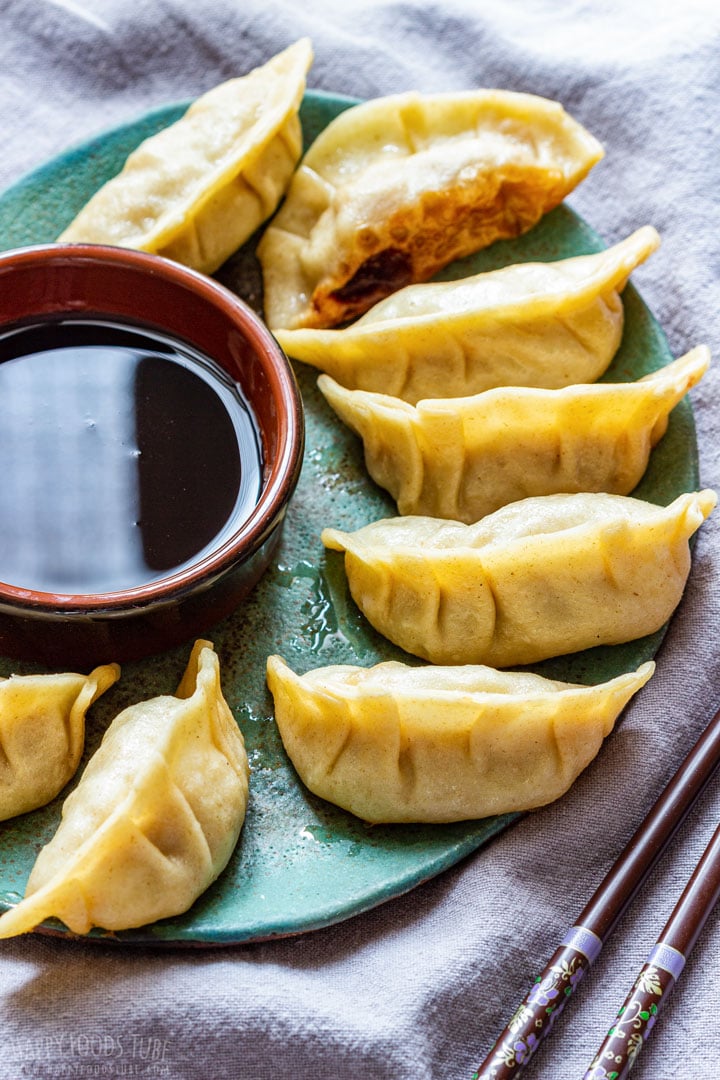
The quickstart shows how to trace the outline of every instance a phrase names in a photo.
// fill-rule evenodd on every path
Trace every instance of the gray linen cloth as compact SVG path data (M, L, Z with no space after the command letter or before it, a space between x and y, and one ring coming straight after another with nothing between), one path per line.
M312 1080L459 1080L470 1077L531 982L720 703L720 583L716 544L720 518L716 514L701 531L689 585L658 658L658 670L592 765L562 800L527 817L453 870L362 916L294 939L211 950L125 951L29 936L0 947L0 1074L3 1078L144 1075ZM162 103L192 96L228 77L245 72L304 34L312 36L316 55L309 85L364 97L417 88L427 91L486 86L523 90L558 99L604 143L607 156L568 201L610 244L649 222L663 234L662 248L633 278L664 328L675 356L704 341L717 353L720 303L720 113L720 7L715 3L521 0L486 5L469 0L332 3L302 0L0 0L0 103L2 130L1 187L75 142ZM708 792L525 1075L568 1079L582 1075L718 821L720 784ZM634 1070L638 1080L717 1076L720 916L712 918ZM720 490L718 371L713 369L693 394L703 484Z

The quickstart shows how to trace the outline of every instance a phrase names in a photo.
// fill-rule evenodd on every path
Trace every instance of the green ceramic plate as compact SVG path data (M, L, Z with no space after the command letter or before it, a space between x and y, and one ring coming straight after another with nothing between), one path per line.
M326 524L352 529L395 511L392 502L365 474L359 441L340 425L315 389L316 371L297 365L307 415L307 448L301 480L288 517L282 547L275 562L244 607L210 632L220 656L226 697L245 735L252 767L251 800L239 847L224 874L184 916L111 937L122 942L216 944L248 941L306 931L346 919L408 890L454 864L508 826L518 814L453 825L370 827L306 792L296 776L279 740L264 679L266 655L279 652L296 671L331 663L371 664L391 658L408 659L369 627L348 596L340 556L324 552L318 536ZM0 197L0 248L53 241L100 184L119 171L128 153L143 139L179 117L186 104L164 107L67 152L22 180ZM459 276L520 260L550 260L602 249L602 240L567 207L561 205L521 240L501 243L446 270L443 276ZM698 485L696 442L690 405L684 401L673 413L667 434L656 450L637 494L661 504ZM95 707L88 725L86 757L94 750L110 718L129 703L174 690L185 665L190 646L124 667L122 679ZM0 908L19 900L38 850L54 834L63 798L59 798L48 807L0 825ZM664 335L631 285L625 290L626 328L621 348L607 378L631 379L667 363L671 357ZM597 682L633 668L654 655L663 636L661 632L624 646L601 648L540 665L535 670L579 682ZM261 301L260 279L252 240L216 276L257 308ZM301 111L306 145L352 100L309 91ZM0 674L43 669L0 659ZM61 924L48 923L45 929L65 933Z

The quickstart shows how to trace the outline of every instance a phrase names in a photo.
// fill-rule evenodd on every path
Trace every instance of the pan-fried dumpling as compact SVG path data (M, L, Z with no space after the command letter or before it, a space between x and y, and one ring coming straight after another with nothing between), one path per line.
M95 925L118 931L184 912L224 869L235 846L244 820L248 794L248 763L242 736L222 695L218 659L210 643L200 640L195 644L176 696L164 695L128 707L115 718L65 804L58 831L40 853L28 881L25 898L0 918L0 937L9 937L32 929L49 916L56 916L76 933L86 933Z
M274 698L276 720L287 752L304 784L314 793L371 822L449 822L535 808L560 797L595 756L625 705L653 674L653 662L598 686L582 686L554 681L529 673L500 672L484 666L411 667L391 661L368 669L351 666L330 666L298 676L276 655L268 660L268 684Z
M651 449L666 432L670 410L703 375L709 363L709 350L700 346L681 359L633 383L579 385L556 390L515 387L495 389L467 398L424 400L415 407L391 396L345 389L323 374L317 384L339 417L363 439L366 465L372 478L394 496L401 514L439 517L471 523L506 504L528 497L564 492L606 492L627 495L637 486L647 466Z
M557 388L576 383L594 382L607 368L620 345L625 313L620 295L631 272L655 250L660 240L655 230L647 226L604 252L545 263L520 263L455 281L410 285L377 305L355 323L341 330L296 329L275 331L279 342L289 355L326 372L347 388L387 393L414 404L421 399L466 396L505 384Z
M420 516L380 520L351 533L326 528L321 537L327 548L345 552L345 567L352 598L373 626L400 647L437 664L488 664L496 668L524 664L602 644L617 644L655 632L666 622L680 600L690 567L689 538L712 512L717 500L714 491L682 494L669 507L659 507L634 498L603 493L560 494L525 499L502 508L473 525Z
M134 248L162 255L206 273L213 272L274 212L302 153L302 137L298 113L312 56L310 41L304 38L246 76L225 82L200 97L179 121L144 141L128 158L121 172L105 184L90 200L59 238L62 242L90 242Z
M45 806L57 795L77 770L84 746L86 713L92 704L119 678L120 670L114 663L95 668L88 676L72 673L17 676L0 680L0 821Z
M333 326L363 312L379 299L410 283L426 280L454 259L480 249L499 239L521 235L558 204L583 178L604 153L599 143L555 102L531 95L495 90L423 95L414 92L377 99L346 110L333 120L310 147L290 185L286 201L258 247L264 277L266 317L270 327Z

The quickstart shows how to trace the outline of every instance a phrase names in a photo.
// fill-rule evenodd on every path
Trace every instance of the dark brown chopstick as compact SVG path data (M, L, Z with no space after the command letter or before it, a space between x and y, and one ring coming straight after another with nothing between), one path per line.
M606 941L720 765L720 711L718 711L583 910L576 923L568 932L480 1067L471 1080L508 1080L517 1077L549 1032L578 984L597 957Z
M583 1080L624 1080L646 1041L660 1010L667 1000L710 914L720 898L720 826L718 826L703 855L620 1010L614 1023L585 1075Z

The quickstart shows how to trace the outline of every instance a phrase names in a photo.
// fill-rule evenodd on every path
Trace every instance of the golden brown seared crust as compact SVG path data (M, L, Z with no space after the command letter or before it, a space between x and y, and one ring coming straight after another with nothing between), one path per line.
M554 101L507 91L479 90L456 94L423 95L413 92L359 104L340 113L310 146L291 183L284 203L256 249L263 269L265 315L271 329L323 328L347 321L403 286L424 282L448 263L499 240L524 233L569 193L603 155L602 146Z
M402 206L377 226L363 225L356 230L353 257L343 259L333 276L322 279L313 292L308 313L299 325L311 328L335 326L362 314L376 303L404 286L426 281L453 260L464 257L498 240L517 237L532 227L542 216L561 202L567 190L562 177L548 184L548 175L540 170L515 168L494 179L485 173L444 190L424 192L413 205Z

